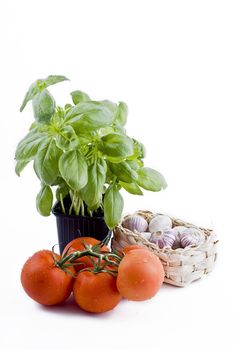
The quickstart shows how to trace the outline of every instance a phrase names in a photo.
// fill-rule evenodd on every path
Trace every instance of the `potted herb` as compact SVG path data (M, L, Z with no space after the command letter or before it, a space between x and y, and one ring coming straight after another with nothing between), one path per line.
M144 146L138 141L128 136L124 127L127 119L127 105L123 102L116 104L107 100L99 101L92 100L86 93L74 90L71 94L72 102L62 107L57 106L55 100L48 90L49 86L69 79L63 76L50 76L45 79L39 79L31 85L23 101L20 111L22 112L27 103L31 100L35 119L26 135L18 144L15 155L16 163L16 172L18 176L29 162L33 161L34 170L41 184L41 188L36 198L37 209L41 215L48 216L52 212L56 215L60 247L60 251L71 240L79 235L92 236L101 240L107 235L109 229L114 227L120 222L123 208L123 199L120 192L122 188L133 195L143 195L142 188L151 191L159 191L167 185L162 175L155 170L144 166L143 159L145 155ZM57 200L53 207L54 194Z

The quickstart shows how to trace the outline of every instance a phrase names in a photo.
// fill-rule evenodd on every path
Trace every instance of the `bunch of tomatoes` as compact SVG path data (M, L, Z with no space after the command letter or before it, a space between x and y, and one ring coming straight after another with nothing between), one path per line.
M80 308L91 313L99 313L111 310L120 302L121 298L125 298L129 300L138 301L146 300L152 297L156 294L163 282L164 278L164 270L159 258L147 249L143 247L134 245L125 247L121 252L110 252L108 246L97 240L91 237L80 237L70 242L65 248L61 256L57 254L52 250L42 250L37 252L27 260L22 269L21 276L21 283L27 295L37 302L44 305L54 305L62 303L69 297L72 292L75 301Z

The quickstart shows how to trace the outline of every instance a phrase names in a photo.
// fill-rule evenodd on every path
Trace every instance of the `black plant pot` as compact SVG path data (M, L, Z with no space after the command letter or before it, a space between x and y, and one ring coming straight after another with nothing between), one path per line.
M57 202L53 207L52 212L56 218L58 238L60 253L62 253L65 247L69 242L78 237L82 237L86 236L93 237L101 241L101 240L105 239L108 234L109 230L105 223L102 211L98 211L91 217L87 215L83 216L71 215L65 214L62 212L61 203ZM65 209L68 205L68 199L64 199Z

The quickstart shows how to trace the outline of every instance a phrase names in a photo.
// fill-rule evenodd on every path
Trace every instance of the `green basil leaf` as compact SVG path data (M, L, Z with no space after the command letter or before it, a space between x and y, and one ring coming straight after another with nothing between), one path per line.
M128 192L135 195L143 195L143 193L139 186L135 183L126 183L121 181L119 182L122 187Z
M90 97L85 93L79 90L77 90L70 93L71 97L72 95L72 100L75 105L76 105L81 102L88 101L90 101Z
M28 102L34 98L40 91L39 86L38 88L37 82L34 82L34 83L30 85L29 89L26 94L23 101L21 106L20 108L20 112L22 112Z
M56 84L60 82L66 81L70 80L68 78L62 75L49 75L45 80L44 78L44 82L46 86L46 87Z
M36 121L34 121L30 126L29 131L34 132L38 132L40 127L40 124Z
M37 94L35 98L33 98L33 106L34 116L37 121L41 123L48 123L55 111L56 104L54 99L47 89L44 89L43 91L38 94Z
M121 126L124 126L125 125L127 120L128 110L127 104L123 102L119 102L117 115L116 119Z
M121 218L123 209L123 199L116 186L114 185L110 185L105 194L104 199L104 218L106 223L109 228L109 229L113 229L115 226L121 222Z
M126 162L132 169L136 171L137 170L141 167L138 161L139 160L128 160L127 158Z
M38 162L35 162L35 159L33 163L33 168L36 175L41 182L41 179L38 167Z
M98 130L100 131L98 132L100 137L102 137L106 135L114 132L115 131L113 127L111 126L107 126L109 127L105 127Z
M42 144L39 149L35 159L34 169L36 173L40 176L41 181L48 185L53 185L56 181L59 174L58 162L62 152L59 148L57 148L56 144L53 138L49 138L43 143Z
M16 160L27 161L34 159L40 145L48 136L44 133L35 132L32 130L20 141L17 147L15 155Z
M72 189L76 191L79 191L86 185L88 177L87 170L87 164L83 155L77 150L72 150L65 153L60 157L59 164L59 169L61 174L63 178Z
M134 152L132 156L128 157L129 160L140 159L145 158L146 154L146 151L144 145L140 142L134 139L132 139L133 141L133 146Z
M69 191L69 188L66 182L62 180L59 184L56 190L56 197L59 202L61 199L61 195L63 199L64 198L68 195Z
M123 157L124 158L129 156L133 154L133 144L132 139L125 135L117 133L111 133L101 138L101 142L99 144L99 150L104 154L107 156L111 157L115 157L119 158Z
M92 208L96 206L97 205L99 206L102 201L102 197L104 188L104 186L106 179L106 175L107 167L106 163L104 159L98 159L97 161L90 165L89 164L88 171L88 180L86 185L81 191L81 196L82 198L88 206L88 207Z
M28 102L33 99L36 95L42 91L47 87L51 85L53 85L59 82L61 82L65 80L69 80L64 76L56 75L51 75L44 79L39 79L35 81L35 82L31 84L25 96L21 106L20 108L20 112L22 112Z
M123 157L112 157L106 156L106 160L107 160L112 163L119 163L125 160L126 157L122 156Z
M110 110L112 111L112 112L115 117L115 119L118 111L118 108L117 104L112 102L108 100L103 100L99 102L101 103L101 104L105 106Z
M22 171L26 166L29 162L30 161L20 160L18 161L17 162L15 167L15 171L18 176L20 176L20 174Z
M141 187L147 190L154 191L159 191L166 188L167 186L167 184L162 174L155 170L150 168L144 167L145 168L141 168L137 171L138 175L137 184Z
M126 130L123 126L118 123L115 123L114 127L113 125L114 131L115 132L123 134L126 134Z
M135 170L133 170L129 164L127 162L123 161L124 162L116 163L110 163L109 161L109 167L112 173L117 176L118 180L125 182L130 183L134 182L138 177L138 176Z
M44 216L49 216L50 214L53 202L53 195L52 191L50 187L46 185L43 185L41 189L36 198L36 206L39 213Z
M78 143L78 139L76 134L73 128L69 125L68 125L61 128L56 136L56 143L58 147L62 150L66 151L71 150L77 147Z
M81 102L70 110L68 112L65 119L65 122L73 127L76 133L87 133L87 131L91 131L111 125L115 117L111 109L104 104L100 102L90 101Z

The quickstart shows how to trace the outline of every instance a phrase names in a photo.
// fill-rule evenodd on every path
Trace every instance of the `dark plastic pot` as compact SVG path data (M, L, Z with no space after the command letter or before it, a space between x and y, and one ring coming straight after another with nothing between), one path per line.
M58 202L53 206L52 212L56 218L58 238L60 253L62 253L65 247L69 242L78 237L82 237L86 236L93 237L101 241L101 240L105 239L108 234L109 230L105 223L104 218L101 212L97 213L96 216L91 217L89 216L83 216L71 215L63 214L60 202Z

